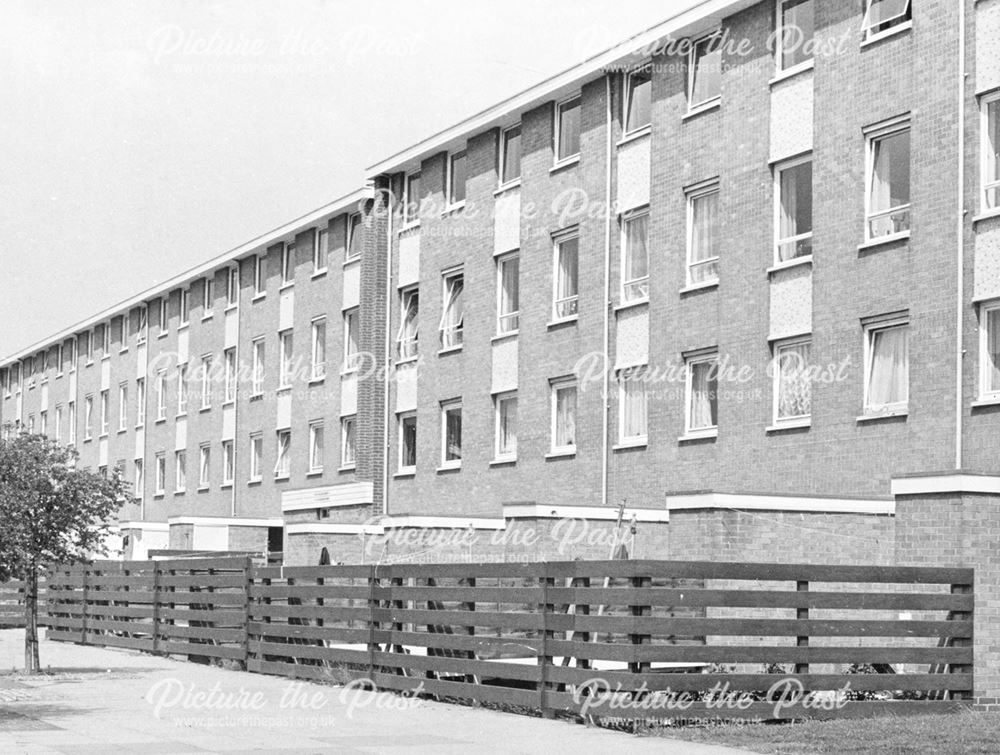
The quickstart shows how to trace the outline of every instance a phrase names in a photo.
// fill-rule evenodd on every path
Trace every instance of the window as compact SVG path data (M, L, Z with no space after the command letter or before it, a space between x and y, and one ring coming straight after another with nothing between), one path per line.
M311 379L316 380L323 379L325 375L326 361L326 321L324 317L313 319L311 326L312 347L311 350L312 357L311 374Z
M157 374L156 383L157 421L165 420L166 416L166 386L165 388L166 376L164 370L160 370Z
M84 344L85 347L83 352L85 356L86 363L88 366L93 364L93 359L94 337L93 331L89 331L83 334Z
M47 435L48 431L48 412L44 410L39 412L39 433L42 435Z
M60 443L62 436L62 405L56 404L54 412L54 420L53 435L55 443Z
M404 206L403 210L404 214L404 225L418 224L420 219L421 203L421 177L419 172L406 176L405 188Z
M359 212L348 215L347 225L346 259L351 260L360 259L362 252L363 239L362 232L362 216Z
M401 305L400 310L400 326L397 338L397 347L399 359L402 360L416 358L418 351L419 299L419 293L417 286L400 292Z
M579 155L580 151L580 117L581 101L578 96L569 100L556 104L555 149L556 163L571 159Z
M648 399L645 373L640 369L631 369L622 372L619 377L619 442L624 445L640 445L647 443L648 433Z
M449 156L448 162L446 195L450 206L459 206L464 205L466 199L467 159L466 152L463 151Z
M865 325L865 389L864 414L868 416L905 413L908 405L909 363L909 328L907 319L896 319Z
M240 282L240 268L238 262L228 268L227 275L227 307L233 307L237 306L239 302Z
M688 248L688 285L709 284L719 281L719 256L717 246L717 229L719 213L719 185L717 179L688 190L687 196L688 218L687 244Z
M122 382L119 386L118 397L118 431L123 433L127 428L128 391L127 383Z
M129 346L129 342L131 338L131 313L126 313L120 317L120 351L123 352L127 351Z
M70 401L67 403L68 411L68 440L70 444L75 444L77 439L76 416L76 406L75 401Z
M982 207L983 211L1000 209L1000 89L982 97L981 103L982 145L982 187L983 195Z
M64 359L65 355L63 343L59 343L56 348L56 376L58 377L64 374Z
M497 259L498 312L497 317L497 334L503 334L516 333L519 328L519 256L516 252Z
M237 380L237 373L236 348L229 348L224 351L225 387L224 402L229 403L234 402L236 398Z
M277 458L275 466L275 475L276 479L287 479L290 474L290 456L291 430L284 429L277 431Z
M866 9L863 21L863 31L866 40L899 26L911 20L911 0L866 0Z
M228 486L233 484L235 475L235 449L233 440L222 440L223 464L222 486Z
M786 72L804 66L812 60L813 50L813 40L815 29L813 0L777 0L778 4L777 8L776 53L778 72Z
M344 330L344 350L343 371L348 372L356 370L360 367L360 324L359 307L354 307L343 312Z
M462 458L462 405L460 401L444 402L441 407L442 459L442 468L448 468L460 467Z
M291 387L293 372L293 332L289 329L279 334L279 364L280 368L279 383L279 388L283 389Z
M210 483L211 455L210 444L206 443L200 446L199 451L199 488L202 489L209 487Z
M259 482L262 478L263 435L259 433L255 433L250 436L250 482Z
M88 440L92 439L93 404L93 395L89 395L85 397L85 405L84 440Z
M180 292L180 319L179 328L188 325L190 317L190 289L182 289Z
M625 107L625 131L627 135L648 127L651 123L651 96L652 84L651 69L649 65L628 74Z
M188 392L187 379L187 365L179 365L177 369L177 413L179 417L187 413L187 396Z
M441 344L441 349L450 349L462 347L463 341L464 313L464 272L460 270L454 272L444 273L443 278L443 310L440 324Z
M774 361L771 367L773 374L774 395L773 400L775 426L808 424L811 413L811 341L805 338L774 344Z
M693 42L690 49L688 64L688 111L709 107L717 103L721 96L722 35L716 31L709 35Z
M504 130L501 135L500 152L500 184L505 185L521 179L521 126L519 124Z
M416 439L417 425L417 419L414 412L399 414L399 456L398 467L400 473L415 473L417 453Z
M109 358L111 353L111 331L110 322L101 325L102 333L102 343L101 341L102 358Z
M137 344L143 344L147 342L148 334L148 307L145 304L138 309Z
M812 255L812 187L813 179L811 155L775 166L776 217L776 245L775 264Z
M212 386L211 382L212 364L213 359L211 355L204 355L201 360L201 409L207 409L211 407L212 399Z
M186 451L182 450L175 451L175 493L183 493L186 489Z
M981 310L980 344L981 362L980 399L988 400L993 399L1000 399L1000 302L994 302L988 305L984 305Z
M578 312L578 257L579 239L575 232L571 234L556 238L554 242L554 283L553 320L558 321L575 318Z
M136 382L136 428L144 426L146 413L145 400L145 378L138 378Z
M78 358L78 341L75 337L70 340L70 360L69 371L72 372L76 371Z
M867 165L866 240L880 239L908 232L910 228L910 131L908 119L904 118L883 126L875 128L867 132Z
M203 282L203 290L202 315L204 319L212 316L214 307L214 278L210 277L206 277Z
M254 269L254 290L255 296L264 296L266 292L267 273L266 268L267 259L266 254L257 255L254 259L255 266Z
M556 454L575 452L576 448L577 387L574 379L560 379L552 381L550 385L551 397L551 451Z
M295 242L293 241L285 244L282 251L282 281L283 285L287 285L293 283L294 279L295 257Z
M159 496L163 495L165 491L166 469L166 463L165 454L161 452L156 454L155 459L155 494Z
M713 436L717 433L718 419L718 354L714 353L686 357L686 391L687 395L686 432L687 436Z
M136 500L141 500L144 496L144 467L142 459L134 459L134 477L135 481L133 489L133 498Z
M626 303L647 300L649 296L648 240L649 232L649 211L646 209L626 216L622 225L622 302Z
M29 414L28 421L28 434L35 434L35 419L34 414Z
M325 272L327 268L327 264L329 248L329 234L327 228L319 228L315 230L313 249L313 274L316 275Z
M309 424L309 474L319 473L323 471L324 463L324 425L322 420L314 421Z
M356 415L341 417L341 468L349 469L356 466L356 430L357 426Z
M512 392L496 395L494 399L495 413L495 439L494 456L496 461L513 460L517 458L517 394Z
M265 348L265 342L262 337L255 339L252 343L252 392L253 396L258 396L262 395L264 388Z
M169 328L169 298L165 296L159 300L159 317L158 328L161 336L166 335Z

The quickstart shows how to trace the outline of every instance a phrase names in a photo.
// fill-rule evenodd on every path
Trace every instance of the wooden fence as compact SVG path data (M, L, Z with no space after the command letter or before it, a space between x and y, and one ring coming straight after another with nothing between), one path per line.
M972 569L785 565L649 561L292 567L255 567L247 558L107 563L52 570L48 578L47 622L51 639L243 662L247 671L334 682L365 678L382 689L555 713L624 718L788 718L862 716L951 711L973 696L973 573ZM830 691L845 690L845 703Z
M24 607L24 582L11 581L4 583L0 583L0 628L16 628L25 626Z

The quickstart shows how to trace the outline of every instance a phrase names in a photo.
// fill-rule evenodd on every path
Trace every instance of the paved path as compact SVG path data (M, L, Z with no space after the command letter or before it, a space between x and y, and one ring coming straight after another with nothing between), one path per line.
M588 755L592 753L682 753L686 755L734 755L735 750L653 738L636 738L628 734L486 710L286 680L282 678L222 669L127 651L101 649L43 641L41 651L42 665L54 675L31 678L9 673L23 667L22 631L4 630L0 632L0 753L60 753L66 755L102 755L106 753L295 752L433 754L531 753Z

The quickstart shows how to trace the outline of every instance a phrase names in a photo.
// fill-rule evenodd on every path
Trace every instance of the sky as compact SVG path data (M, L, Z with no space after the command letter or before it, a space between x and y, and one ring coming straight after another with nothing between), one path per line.
M343 2L339 0L136 0L1 0L0 5L0 285L0 357L4 357L361 186L364 168L671 16L693 0L509 0L493 3L445 0Z

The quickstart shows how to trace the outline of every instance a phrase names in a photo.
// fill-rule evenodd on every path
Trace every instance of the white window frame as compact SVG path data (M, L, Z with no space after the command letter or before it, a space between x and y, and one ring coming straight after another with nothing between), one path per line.
M133 499L137 501L143 500L144 496L144 461L141 457L134 460L134 474Z
M521 178L521 160L518 161L518 168L517 175L508 179L504 180L504 169L506 162L510 139L514 131L518 132L518 138L524 138L521 129L521 123L520 122L502 130L500 138L500 142L498 172L498 184L501 189L515 186L520 184Z
M980 96L980 114L981 152L980 167L981 179L980 204L982 214L1000 213L1000 156L995 157L990 145L989 110L991 105L996 104L997 119L1000 120L1000 88ZM996 180L991 181L989 177L992 159L996 159L995 171L997 176ZM996 204L991 206L989 202L989 194L990 190L995 190L997 194ZM1000 143L994 148L1000 153Z
M519 334L520 298L520 254L519 250L496 256L496 336L510 336ZM502 311L503 293L504 267L514 261L518 265L517 290L518 308L506 313Z
M145 344L148 339L148 328L149 322L148 305L144 304L138 308L139 315L138 319L137 338L137 344Z
M235 445L234 440L230 439L222 440L222 458L223 462L222 483L222 487L228 487L234 485L235 473Z
M359 230L363 227L363 219L361 213L352 213L347 216L346 225L345 262L352 262L361 259L363 250L359 248L355 251L355 240Z
M200 409L205 410L210 409L212 405L212 389L211 378L213 359L213 355L208 354L201 356L201 404Z
M189 325L190 319L190 288L184 288L180 290L180 310L178 331L179 330Z
M54 411L54 419L53 438L56 443L60 443L62 436L62 404L56 404Z
M64 342L60 342L56 347L56 378L61 377L64 373L64 359L65 355L64 348Z
M721 265L721 255L718 248L714 257L705 258L697 261L693 260L694 245L695 215L695 203L699 200L714 194L718 195L721 204L720 182L717 177L690 187L685 190L687 223L686 234L686 284L690 287L706 287L717 285L719 281L719 269ZM716 262L716 277L695 282L692 275L693 267L705 265L712 262ZM718 244L719 238L718 228L715 232L715 239Z
M159 337L165 337L169 331L169 295L165 295L159 299L158 325Z
M137 378L136 383L136 428L141 428L145 425L146 409L145 403L146 399L145 386L146 388L145 378Z
M166 461L165 452L159 452L155 455L154 466L154 495L162 497L165 493L166 469Z
M294 359L294 337L292 329L287 329L279 333L279 390L286 390L292 388L292 380L294 369L293 361Z
M582 144L582 94L579 92L554 103L554 114L553 153L555 166L572 163L579 160L581 154ZM579 111L579 133L578 138L581 142L580 147L575 153L559 156L562 149L561 140L561 127L564 111L569 109L575 103Z
M417 415L415 411L408 411L397 414L397 433L398 437L397 450L397 474L414 474L416 471L416 463L412 465L403 465L404 453L404 421L407 419L412 419L416 425L417 419ZM416 462L418 449L415 446L413 455Z
M415 199L411 196L412 192L411 186L413 181L417 181L419 187L421 180L421 171L418 170L407 174L404 178L403 229L413 228L420 225L420 212L419 199Z
M463 450L460 446L459 456L456 460L447 458L448 454L447 436L448 430L447 423L447 419L449 412L458 411L461 425L460 433L464 436L464 427L463 406L461 398L440 402L440 424L441 432L440 439L441 443L440 466L441 469L459 469L462 465ZM464 446L464 437L462 439Z
M177 416L180 417L186 415L187 411L188 394L187 371L187 364L182 364L177 366Z
M291 430L286 428L276 430L276 440L277 446L276 461L274 471L275 480L285 480L290 479L291 467ZM284 456L282 454L282 441L283 437L287 439ZM285 464L285 469L281 469L283 460Z
M283 243L281 255L281 276L282 282L281 287L284 288L294 284L295 272L295 258L296 242L293 240L284 244Z
M625 75L624 97L622 99L622 105L624 109L622 115L623 133L625 137L631 137L650 130L652 123L652 64L647 62L629 71ZM633 80L639 76L643 76L649 78L650 92L650 120L642 124L634 125L629 122L634 91Z
M74 336L74 337L70 339L70 361L69 372L75 372L77 368L78 354L78 338Z
M232 309L238 307L239 303L240 287L240 263L236 262L227 268L227 290L226 294L227 300L227 309Z
M865 41L870 42L904 30L912 25L912 0L905 0L906 4L902 12L879 23L886 24L893 21L889 27L880 31L873 31L875 24L870 21L869 17L873 4L873 0L865 0L864 13L862 20L862 34Z
M262 336L252 340L252 382L251 389L253 398L263 395L264 389L265 367L265 338Z
M580 235L578 229L573 228L553 236L553 252L552 263L553 267L552 286L552 308L551 313L552 323L570 322L578 319L579 312L580 284L579 278L580 268ZM567 297L559 298L559 285L560 267L559 262L561 245L566 242L575 239L577 243L576 276L576 293ZM573 312L564 315L559 312L561 304L574 304Z
M865 186L865 218L864 237L866 242L886 242L909 237L910 233L909 227L912 220L912 198L913 178L912 173L913 161L912 134L910 114L906 114L872 126L865 129L866 152ZM874 178L876 143L888 137L897 135L905 131L910 131L910 184L911 202L876 212L872 212L872 186ZM905 212L907 219L907 229L882 236L871 236L871 224L874 219Z
M357 414L341 416L340 421L340 432L341 436L340 451L341 455L340 464L340 470L350 470L356 468L357 460ZM353 434L353 443L348 443L349 429Z
M464 207L466 203L466 197L455 200L455 188L456 190L454 171L454 165L457 160L462 159L466 160L466 177L464 191L467 192L468 167L468 158L467 151L463 149L448 155L446 166L446 192L445 194L448 210L454 210Z
M108 359L111 355L111 320L102 324L102 340L101 345L102 355L102 359Z
M980 311L979 345L980 357L979 363L978 398L980 402L1000 402L1000 383L992 391L989 387L991 368L989 360L989 339L990 335L989 318L992 313L998 313L998 327L1000 327L1000 299L983 302L979 307Z
M898 328L906 328L908 340L910 324L908 316L886 318L879 318L864 324L863 328L864 338L863 416L868 417L901 416L907 414L910 390L910 382L909 357L906 364L907 390L907 395L904 401L877 407L871 406L869 402L874 337L877 332Z
M184 493L186 490L186 449L175 450L175 494Z
M517 460L517 427L515 419L514 450L501 450L502 428L501 418L503 414L503 404L513 401L515 405L515 418L518 409L518 395L516 390L494 394L494 462L511 462Z
M782 246L813 239L813 230L785 238L781 237L782 197L782 173L786 170L813 163L813 154L810 152L799 156L779 162L774 165L772 178L773 182L774 211L773 224L774 231L773 254L773 266L779 266L805 262L812 259L811 245L809 254L791 258L785 261L781 261L781 250ZM810 189L811 194L815 183L814 179Z
M355 306L342 311L343 343L342 375L355 372L361 367L361 342L360 306ZM352 345L350 335L352 321L357 323L357 343Z
M319 276L326 272L328 268L329 246L329 228L325 227L317 227L314 232L313 243L313 276Z
M71 445L75 445L77 438L76 407L76 402L72 400L67 402L68 428L68 443Z
M309 436L308 459L308 474L319 474L323 472L324 468L324 458L323 460L325 441L324 424L323 420L313 420L308 424Z
M214 311L214 275L210 275L203 278L202 294L203 292L202 309L202 320L212 318Z
M579 391L576 377L562 377L550 380L550 455L568 455L575 454L578 446L579 429L578 425L579 413ZM557 445L558 429L558 395L559 391L571 388L575 391L574 427L573 444Z
M128 391L128 385L126 381L119 384L118 397L119 401L118 414L118 432L123 432L127 430Z
M420 316L419 293L419 287L415 285L400 290L400 322L396 337L398 362L409 361L417 358L419 353L419 320ZM405 325L407 320L406 316L415 297L417 311L416 320L416 334L411 338L407 338L404 334Z
M812 349L813 341L811 334L775 341L772 346L773 350L773 357L771 367L772 373L772 426L776 428L799 427L808 427L811 423L811 412L807 414L784 417L779 416L781 391L781 356L783 351L807 345ZM806 365L807 373L807 379L811 379L808 369L812 365ZM810 383L810 398L812 389L812 383Z
M775 67L777 74L781 77L787 77L804 70L808 70L814 67L814 58L810 57L796 64L789 66L784 65L784 36L783 12L785 5L791 2L798 2L798 0L776 0L775 25ZM810 44L813 40L803 40L796 35L795 40L800 44ZM808 0L814 4L813 9L815 15L816 0ZM813 38L815 40L815 30Z
M255 263L254 272L254 299L263 298L266 294L267 275L266 277L267 257L266 252L254 256Z
M717 416L715 425L692 427L693 391L693 384L694 366L702 364L713 364L717 366L719 362L719 355L717 350L709 350L702 352L698 352L685 356L685 399L684 403L685 431L684 438L691 438L716 437L718 433L718 413L720 406L718 391L718 380L716 384L716 408Z
M649 301L650 278L649 237L650 209L647 205L628 212L623 215L620 227L620 301L624 304L636 304ZM630 280L626 279L628 248L628 232L629 224L641 218L645 218L647 223L646 254L646 275ZM640 290L640 295L629 295L630 287L634 287ZM645 286L645 294L641 293L641 286Z
M157 422L166 420L166 371L162 369L157 372L155 388L156 388L157 410Z
M198 490L205 490L210 487L211 479L211 445L208 441L199 445L199 477Z
M619 447L642 446L648 445L649 423L649 410L648 406L649 396L646 381L646 366L636 366L620 370L618 374L618 441ZM645 432L635 435L625 435L625 420L627 395L626 394L626 383L635 382L641 387L645 401L645 415L644 420Z
M327 352L326 333L326 316L314 317L311 323L311 381L317 381L324 380L326 373Z
M224 400L223 404L227 405L235 402L237 393L237 378L238 374L237 355L237 351L236 347L231 347L224 350L223 354L224 360Z
M688 113L694 113L714 107L721 102L721 74L720 77L720 92L700 102L693 102L696 64L698 59L698 49L704 44L709 43L722 34L722 30L718 28L692 39L687 57L687 74L686 79L687 109ZM720 59L722 53L720 49Z
M441 351L461 350L464 346L464 325L466 293L465 283L464 266L442 271L442 314L438 329ZM451 282L459 278L462 280L462 318L457 326L446 326L446 319L449 313Z
M263 468L263 434L260 432L250 433L250 458L249 481L251 483L261 482L263 478L262 470Z
M121 337L119 353L124 353L128 351L129 347L129 342L131 338L131 312L126 312L120 317L121 327ZM61 368L56 370L61 373Z

